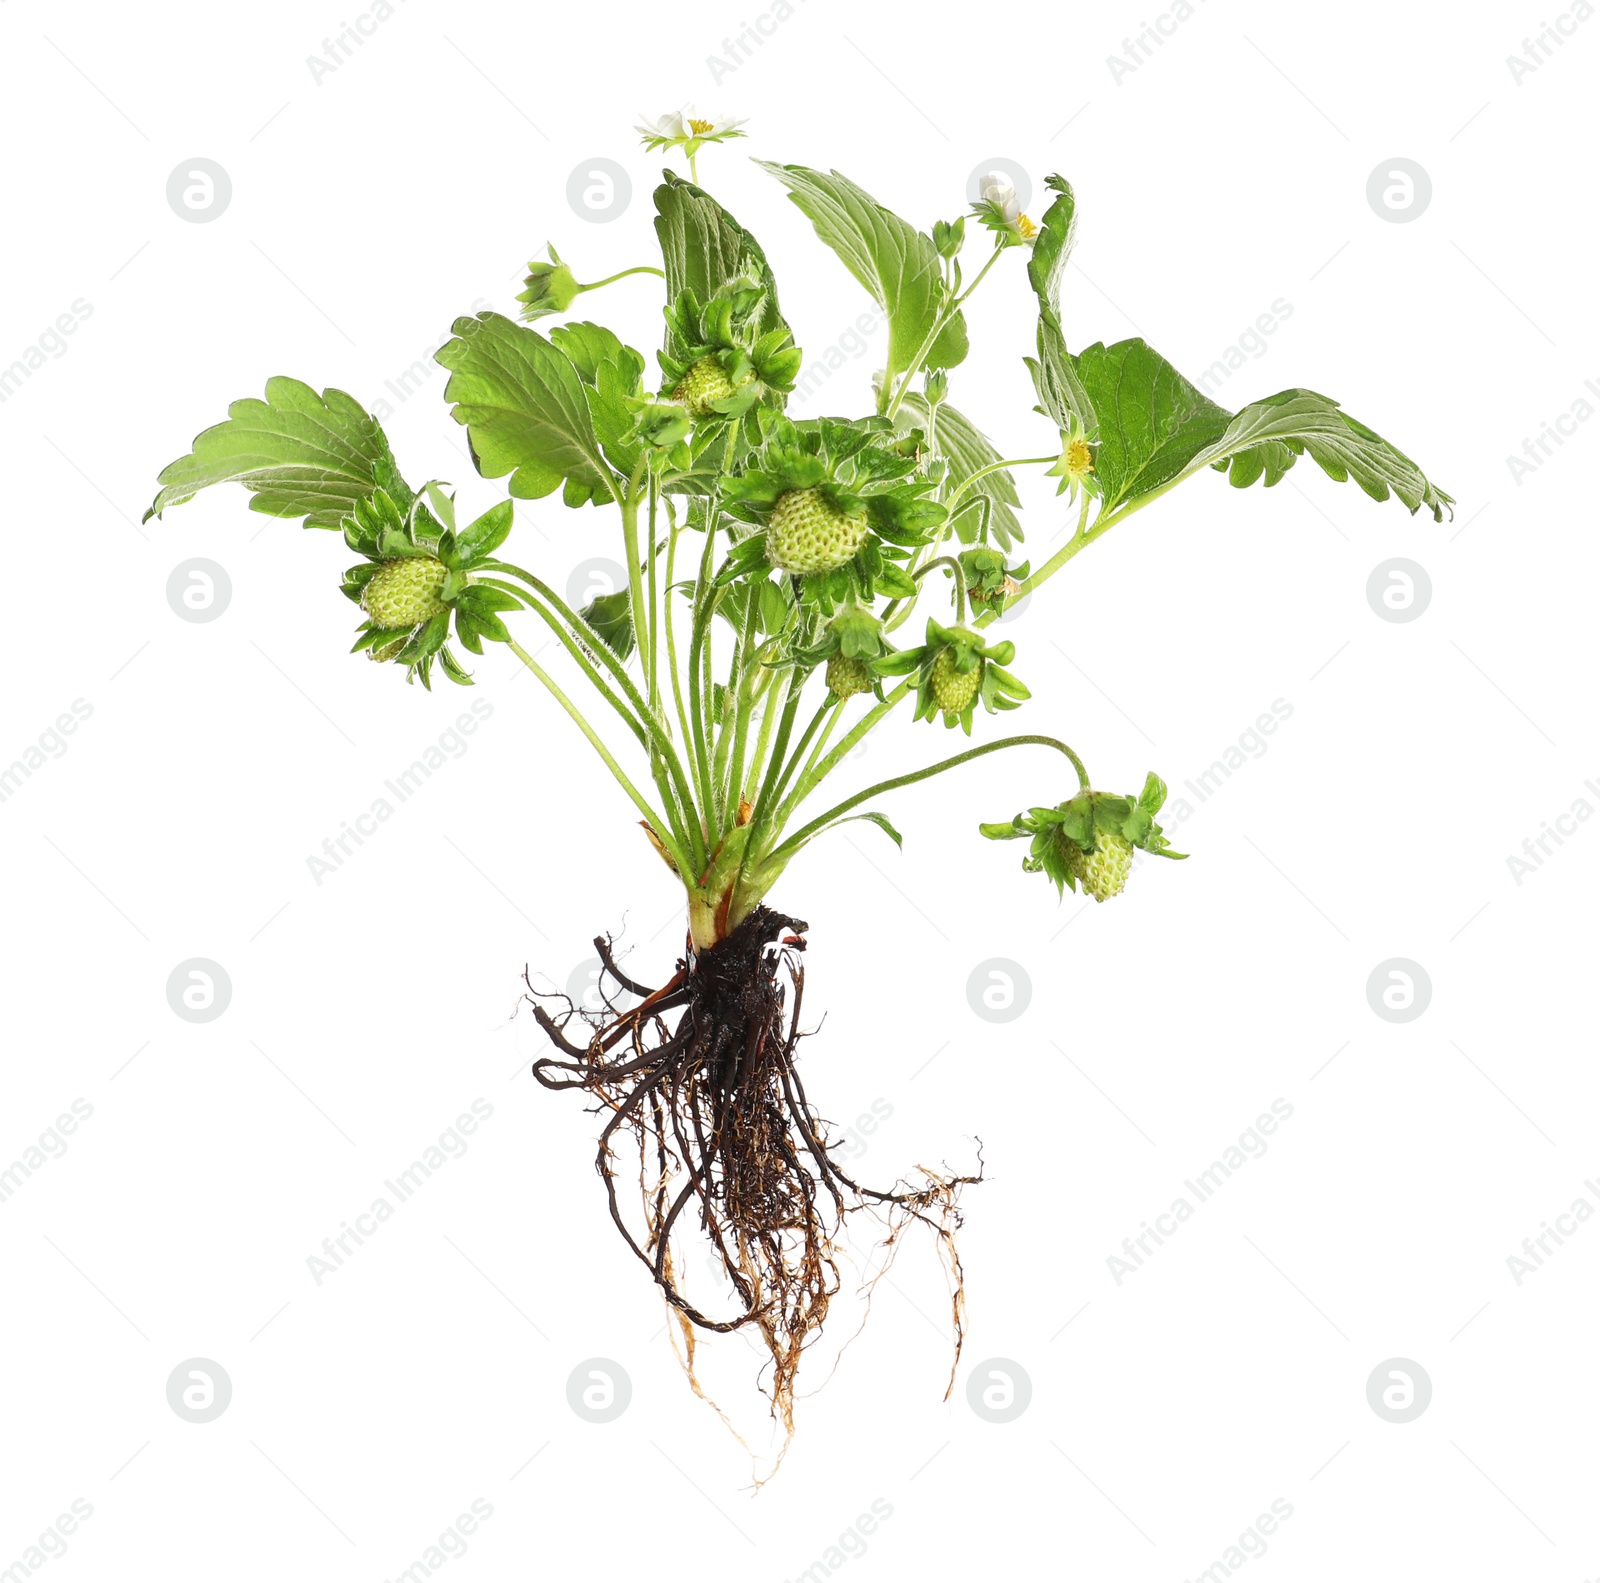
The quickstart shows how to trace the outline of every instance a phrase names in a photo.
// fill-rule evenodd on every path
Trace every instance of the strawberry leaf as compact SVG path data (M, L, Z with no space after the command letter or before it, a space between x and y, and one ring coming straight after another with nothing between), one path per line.
M1147 494L1183 475L1201 452L1222 438L1233 418L1226 410L1208 399L1142 339L1130 339L1108 347L1101 342L1087 347L1072 360L1099 423L1094 469L1108 512L1126 499Z
M939 405L936 432L938 450L950 463L950 479L953 495L970 476L1002 459L990 441L964 414L946 404ZM974 495L986 495L990 501L989 528L994 541L1007 550L1024 535L1016 514L1020 501L1010 469L1001 469L987 474L971 487ZM926 397L909 390L901 403L904 426L928 429L930 421Z
M836 171L825 174L803 166L756 162L789 189L791 199L812 222L818 236L832 248L887 315L891 326L887 378L910 367L945 307L947 296L935 243ZM957 366L967 356L968 340L964 318L958 311L942 331L924 360L926 367L948 369Z
M338 529L342 520L381 486L404 508L414 498L397 471L386 439L378 423L349 395L331 387L320 395L300 381L279 376L267 381L264 400L243 399L230 404L228 419L198 434L191 453L166 466L158 476L162 487L143 520L189 500L202 489L223 482L239 482L252 492L251 510L282 517L304 517L305 528Z
M474 461L482 477L495 478L511 473L509 492L517 498L541 498L564 486L563 500L572 506L612 499L612 474L600 451L583 382L569 357L539 333L488 310L474 317L459 317L452 326L455 337L438 350L435 359L451 373L444 398L454 404L453 416L467 427Z
M709 302L719 288L751 264L766 292L756 321L762 335L777 330L787 335L790 330L779 309L776 283L763 251L756 239L701 188L666 171L662 185L655 190L654 199L658 214L655 226L662 251L669 303L675 303L686 288L702 303Z
M1307 389L1290 389L1251 404L1237 414L1221 437L1193 458L1189 471L1208 465L1227 472L1235 487L1247 487L1264 476L1267 488L1277 483L1302 453L1307 453L1337 482L1353 479L1368 496L1382 503L1393 492L1413 514L1426 505L1437 523L1454 500L1431 483L1413 461L1365 425L1342 411L1338 403Z

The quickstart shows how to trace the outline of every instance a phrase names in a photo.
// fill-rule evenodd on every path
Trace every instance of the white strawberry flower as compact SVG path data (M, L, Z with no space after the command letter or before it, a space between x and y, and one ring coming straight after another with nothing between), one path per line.
M726 116L690 104L657 118L642 117L636 128L650 149L681 146L692 153L705 143L743 135L738 129L744 125L746 118Z
M1000 246L1011 246L1031 243L1038 234L1038 227L1022 210L1014 185L1006 172L995 170L985 174L980 183L979 201L974 206L974 213L991 229L1000 234Z

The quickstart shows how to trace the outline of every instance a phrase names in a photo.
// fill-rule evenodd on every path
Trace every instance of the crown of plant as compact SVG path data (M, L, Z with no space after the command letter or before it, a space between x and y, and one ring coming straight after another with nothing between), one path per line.
M760 329L768 293L751 264L721 286L704 304L686 287L664 311L669 331L669 348L657 354L666 382L663 393L685 409L694 420L736 419L758 403L780 407L801 366L802 355L786 328Z
M929 469L922 432L899 435L885 419L792 421L779 415L767 425L767 438L738 475L725 481L724 502L728 513L763 530L738 544L731 553L726 577L767 576L769 567L800 578L802 599L828 613L851 596L870 602L874 596L911 597L917 589L904 566L946 518L945 508L927 496L938 487L940 474Z
M1171 851L1155 816L1166 801L1167 788L1162 780L1151 771L1139 796L1108 794L1085 788L1055 808L1035 807L1007 822L979 825L981 835L993 840L1031 839L1030 850L1022 865L1025 872L1044 872L1060 891L1080 889L1100 903L1123 891L1136 849L1176 860L1188 855Z
M366 559L345 571L340 590L367 613L351 652L366 652L371 660L404 664L408 678L429 687L435 659L449 680L471 686L471 678L447 645L453 619L456 638L473 654L482 654L482 640L511 641L498 612L522 607L522 600L481 573L497 567L491 557L512 529L512 502L500 502L457 534L453 498L431 483L403 509L383 488L357 503L341 524L346 543Z
M1005 669L1015 655L1015 645L1008 641L985 645L982 635L966 626L945 627L929 617L924 645L877 660L876 669L883 675L916 675L917 703L915 721L942 716L947 729L959 725L970 736L975 705L980 702L989 714L1016 708L1031 695L1022 681Z

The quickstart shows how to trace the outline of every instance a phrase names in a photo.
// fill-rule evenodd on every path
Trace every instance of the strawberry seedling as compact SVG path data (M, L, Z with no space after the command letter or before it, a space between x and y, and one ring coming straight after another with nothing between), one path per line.
M1053 800L978 831L990 840L1028 840L1023 869L1103 902L1125 890L1137 851L1174 858L1156 820L1166 788L1152 773L1137 797L1098 792L1076 751L1051 734L996 736L813 809L824 787L866 735L899 710L971 733L1031 699L1012 666L1015 646L986 630L1022 597L1039 594L1079 553L1187 479L1218 471L1235 487L1274 486L1306 455L1333 479L1440 519L1451 500L1407 457L1324 395L1292 388L1230 411L1212 402L1141 338L1069 349L1058 290L1077 227L1073 189L1053 175L1037 222L1002 176L990 176L972 215L919 230L838 173L762 162L887 318L885 364L857 417L799 418L787 411L801 363L764 249L699 183L666 173L654 196L662 258L584 287L555 252L530 268L521 322L489 310L458 319L436 358L450 372L445 394L482 478L505 481L506 498L458 529L453 496L436 481L408 484L377 421L350 395L273 377L162 472L151 516L227 480L244 485L254 510L340 533L361 559L341 585L365 615L354 648L418 681L473 684L464 660L502 643L550 689L645 828L644 863L664 862L683 889L687 936L674 970L654 989L629 977L601 937L605 1011L534 993L534 1014L555 1048L533 1068L541 1084L594 1098L604 1118L595 1158L615 1224L680 1324L691 1379L696 1333L751 1330L771 1357L762 1382L778 1421L791 1433L797 1370L840 1288L841 1227L854 1216L877 1215L892 1248L913 1224L931 1232L949 1270L957 1357L963 1316L958 1194L982 1174L929 1168L880 1190L855 1180L806 1090L798 1060L807 926L767 904L786 869L845 820L866 819L900 843L877 800L996 752L1043 752ZM965 303L993 271L1000 289L1028 292L1037 311L1034 353L1026 358L1047 454L1005 459L951 398L969 349ZM565 508L613 510L628 587L572 610L541 570L505 558L515 505L559 494ZM612 331L588 319L531 327L564 316L579 296L636 273L664 279L661 374ZM1015 557L1020 469L1057 481L1072 533L1037 569ZM686 111L640 128L650 146L696 155L742 133L717 117ZM527 623L547 626L564 653L565 687L520 644ZM897 647L896 635L921 607L923 643ZM619 1187L618 1149L637 1150L637 1177ZM966 275L968 241L988 255Z

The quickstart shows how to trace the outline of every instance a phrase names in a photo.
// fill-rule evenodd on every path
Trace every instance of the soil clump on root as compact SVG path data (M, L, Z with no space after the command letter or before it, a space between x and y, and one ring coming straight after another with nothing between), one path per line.
M839 1242L851 1217L864 1213L876 1218L885 1257L866 1290L883 1274L903 1232L916 1223L930 1228L948 1274L955 1375L964 1331L964 1281L954 1237L961 1223L957 1193L982 1175L967 1175L922 1167L887 1191L862 1186L841 1167L826 1123L811 1106L797 1067L807 924L760 906L713 948L681 958L673 978L654 991L632 980L616 962L610 938L596 938L605 1011L591 1014L564 997L528 989L535 1017L560 1053L534 1062L533 1074L547 1089L582 1089L606 1118L595 1155L613 1221L628 1246L650 1272L678 1319L684 1346L680 1355L695 1391L695 1327L720 1334L755 1326L772 1362L761 1383L774 1417L792 1437L796 1373L840 1289ZM700 1261L674 1261L675 1240L692 1231L706 1239L733 1311L714 1315L687 1294L683 1271ZM632 1187L619 1194L617 1154L628 1141L637 1149L639 1208L632 1209Z

